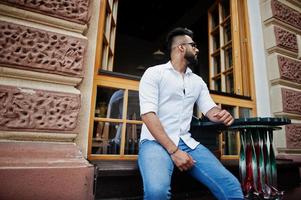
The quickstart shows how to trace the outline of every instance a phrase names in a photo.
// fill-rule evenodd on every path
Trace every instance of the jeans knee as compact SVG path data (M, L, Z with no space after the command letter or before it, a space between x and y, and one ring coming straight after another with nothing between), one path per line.
M147 200L165 200L170 199L170 189L169 187L165 187L161 185L152 185L150 186L145 188L144 191L144 199Z

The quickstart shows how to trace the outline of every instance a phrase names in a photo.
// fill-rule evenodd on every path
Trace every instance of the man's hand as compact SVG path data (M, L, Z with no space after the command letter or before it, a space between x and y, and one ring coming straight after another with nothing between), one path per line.
M225 110L221 110L220 112L214 114L213 117L215 117L219 120L218 121L223 123L228 126L230 126L234 121L233 117L232 116L229 112Z
M221 110L220 108L216 107L213 108L207 112L206 116L212 121L214 122L221 123L226 124L224 125L230 126L234 121L234 119L230 113L226 110Z
M178 151L171 155L171 157L174 163L178 168L181 171L185 171L193 167L193 166L195 162L191 156L185 152L179 149Z

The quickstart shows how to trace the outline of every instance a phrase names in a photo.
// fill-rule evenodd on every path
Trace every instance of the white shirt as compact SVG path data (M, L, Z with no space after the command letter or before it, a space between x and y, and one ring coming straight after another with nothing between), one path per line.
M170 62L167 63L148 68L145 72L140 82L139 89L140 111L141 115L150 112L155 112L160 120L165 131L172 141L177 145L178 145L180 138L191 148L194 149L199 143L193 139L188 131L190 130L190 125L193 113L193 109L194 103L197 103L200 111L205 114L212 108L216 106L209 94L208 88L202 78L195 74L188 68L187 69L183 77L179 72L175 70ZM142 127L140 140L146 139L155 140L154 138L144 123Z

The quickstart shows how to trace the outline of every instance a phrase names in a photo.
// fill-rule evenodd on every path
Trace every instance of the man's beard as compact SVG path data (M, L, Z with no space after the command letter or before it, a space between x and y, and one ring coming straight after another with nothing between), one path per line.
M198 62L198 60L197 56L190 52L186 52L185 56L183 57L188 61L188 65L189 67L193 67L197 66Z

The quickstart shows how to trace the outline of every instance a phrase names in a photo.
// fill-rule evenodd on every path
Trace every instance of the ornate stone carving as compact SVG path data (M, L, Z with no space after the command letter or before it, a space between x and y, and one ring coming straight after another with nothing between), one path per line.
M296 114L301 115L301 92L296 91L284 88L281 89L282 94L283 110L284 112Z
M275 26L274 29L276 40L276 45L283 48L296 52L298 52L297 37L296 35L279 27Z
M301 84L301 62L297 60L289 59L289 58L278 55L278 61L280 74L280 78L284 79Z
M286 135L287 143L287 147L290 148L301 148L301 124L293 124L285 126Z
M276 0L272 0L271 2L272 12L274 17L282 21L295 27L299 29L301 29L301 13L283 4Z
M81 24L85 24L88 22L88 18L89 0L0 0L0 2L16 7L17 7L35 12L39 12L39 13L63 19L70 21L76 22Z
M70 76L82 77L83 75L84 55L86 47L86 41L82 39L56 33L48 32L46 31L20 25L0 21L0 64L4 64L8 66L43 72L60 74Z
M75 129L77 125L80 106L80 95L65 93L52 92L46 91L12 87L0 85L0 130L11 130L34 131L44 131L69 132Z

